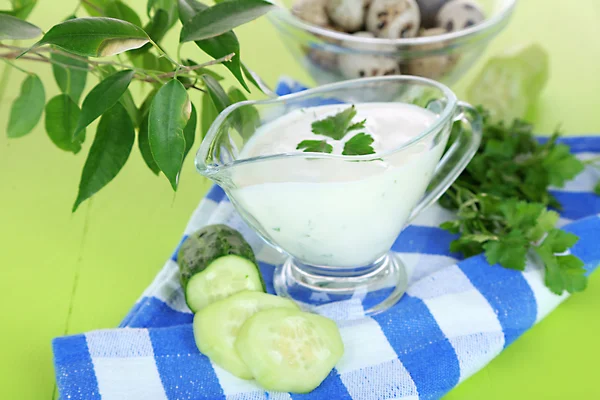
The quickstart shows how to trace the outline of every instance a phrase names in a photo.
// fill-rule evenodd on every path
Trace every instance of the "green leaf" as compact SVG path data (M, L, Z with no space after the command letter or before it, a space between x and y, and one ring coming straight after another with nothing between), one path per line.
M109 3L105 6L104 11L104 16L105 16L122 20L129 22L137 26L141 27L142 23L140 18L135 11L128 6L120 0L116 0Z
M543 165L548 172L550 185L561 187L569 180L573 179L577 175L584 170L584 164L572 154L571 154L568 146L561 144L554 146L544 160Z
M312 131L314 134L327 136L335 140L341 140L347 133L352 120L356 115L356 110L354 104L352 106L336 114L312 123Z
M34 47L46 44L53 44L64 50L81 56L96 57L101 57L115 55L129 50L138 48L149 42L147 34L139 27L128 22L106 17L92 17L84 18L70 19L52 27Z
M598 182L594 188L594 193L598 195L599 197L600 195L600 182Z
M511 228L520 230L526 232L536 226L538 218L545 209L544 205L539 203L529 203L525 201L518 201L515 199L510 199L500 204L500 209L505 216L507 225Z
M211 97L209 93L203 93L202 96L201 121L201 128L202 138L205 137L212 124L215 120L219 113L216 108Z
M151 171L156 175L160 174L160 169L156 163L153 157L150 145L148 134L148 115L146 114L142 120L139 127L138 136L138 146L143 159L146 164Z
M123 70L109 76L93 88L86 97L83 103L80 117L75 132L76 136L91 123L97 118L117 103L127 89L135 73L131 70Z
M127 112L121 104L117 102L114 106L105 112L99 122L95 137L84 166L77 197L72 210L75 211L81 203L92 196L109 183L119 172L127 161L135 139L135 133L133 124Z
M138 118L138 111L134 101L131 93L129 89L127 89L119 101L125 108L135 126L139 126L140 122Z
M148 135L148 115L150 108L158 89L154 89L149 93L139 109L138 118L140 121L140 125L138 135L138 146L144 161L151 171L156 175L160 174L160 169L154 159L151 150Z
M220 35L237 27L253 20L272 10L275 6L270 2L263 0L230 0L215 5L198 13L190 20L183 25L180 37L180 42L186 42L206 39Z
M86 84L88 69L88 64L84 61L72 58L62 54L53 53L49 56L53 62L52 69L55 79L62 93L66 93L72 98L75 103L78 103ZM61 65L55 63L57 63L63 64ZM70 67L63 66L65 65Z
M156 94L150 108L148 130L150 146L154 160L171 184L173 190L177 189L178 176L182 166L186 144L183 130L191 116L191 104L184 86L179 81L172 79L163 86Z
M197 113L194 105L191 103L191 112L190 117L183 131L183 133L185 140L185 148L183 158L185 161L185 158L193 146L195 140L197 123Z
M584 267L584 263L578 258L572 255L556 256L547 248L539 247L534 250L540 257L544 264L545 270L545 284L554 294L561 295L566 290L570 293L582 291L587 287L587 278L585 275L586 271Z
M254 77L250 70L246 67L246 66L243 62L241 66L245 77L258 89L262 92L264 93L263 89L262 88Z
M163 38L169 28L168 24L169 22L169 17L166 10L158 9L150 21L144 26L144 30L148 35L155 43L159 43ZM151 49L152 45L148 43L137 49L130 51L135 55L144 53Z
M168 17L167 29L169 29L174 25L178 18L178 13L177 4L176 0L149 0L147 3L147 14L149 18L153 18L153 14L152 11L154 11L154 14L161 9L167 13Z
M41 29L30 23L13 16L5 14L0 14L0 40L7 40L11 39L15 40L24 39L31 39L40 36L42 33Z
M81 149L81 145L85 139L85 134L81 134L77 139L73 137L74 131L80 114L80 110L75 102L67 94L62 94L52 98L47 104L45 110L45 125L47 133L54 144L61 149L69 152L78 153Z
M537 241L541 239L544 235L555 227L559 219L559 215L557 212L553 211L544 210L541 214L537 219L535 227L530 230L528 234L529 241Z
M332 145L328 144L326 140L304 140L298 144L296 150L304 149L303 152L324 153L332 153L333 149Z
M222 87L215 79L208 75L202 75L201 77L205 84L208 92L216 108L219 113L221 112L231 104L230 98L226 93Z
M518 230L513 230L507 235L496 240L486 242L483 246L485 250L485 255L487 260L490 265L499 264L506 268L522 271L524 270L526 261L526 255L530 245L529 242L522 232Z
M242 65L240 57L240 46L237 37L233 31L229 31L209 39L195 41L196 45L207 54L215 59L221 58L233 53L235 54L230 61L223 64L234 76L243 87L248 91L250 91L243 77L241 69ZM207 9L208 7L194 0L179 0L179 17L183 25L189 21L198 13Z
M374 154L375 152L371 145L374 140L370 135L363 133L358 133L345 143L342 155L346 155L350 156L355 155L363 155Z
M9 14L23 20L27 19L27 18L35 6L38 0L11 0L13 11Z
M236 122L236 126L240 132L241 136L246 139L251 137L260 125L260 116L258 110L253 105L247 104L233 111L232 116ZM247 99L243 92L237 88L233 87L228 90L228 95L232 103L247 101Z
M15 138L23 136L31 132L40 120L45 104L45 93L42 81L37 75L29 75L23 82L21 86L21 91L19 96L14 102L12 106L6 134L11 138Z
M84 8L90 16L99 17L105 15L105 8L112 0L84 0L86 1L81 1Z
M579 238L575 235L571 233L558 229L554 228L549 231L548 234L539 248L544 248L554 254L558 253L562 253L566 251L576 244Z

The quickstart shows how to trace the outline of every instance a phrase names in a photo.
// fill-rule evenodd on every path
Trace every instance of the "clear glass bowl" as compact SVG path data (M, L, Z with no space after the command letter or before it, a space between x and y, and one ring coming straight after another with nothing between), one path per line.
M451 84L464 75L480 56L489 42L507 26L517 0L476 0L487 17L484 21L467 29L435 36L393 39L359 37L346 33L323 28L306 22L295 16L290 10L294 0L272 0L280 7L267 15L271 21L279 31L286 45L296 58L307 70L317 84L326 84L348 79L389 74L389 69L384 68L378 69L376 74L356 68L343 68L347 65L359 62L369 65L389 66L391 62L398 66L401 74L420 76Z

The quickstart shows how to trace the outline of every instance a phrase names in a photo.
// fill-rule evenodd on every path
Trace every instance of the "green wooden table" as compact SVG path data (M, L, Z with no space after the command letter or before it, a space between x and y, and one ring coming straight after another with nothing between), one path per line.
M116 326L162 266L178 241L189 216L210 185L193 170L192 156L186 161L179 190L174 196L165 178L157 178L147 171L136 148L122 174L99 195L73 215L70 211L85 157L64 153L53 146L40 125L29 137L8 141L4 132L11 102L17 94L23 74L13 70L0 110L0 353L0 399L50 399L55 391L50 340L57 336ZM600 276L598 272L591 280L587 291L571 298L539 325L533 328L485 368L449 394L446 399L600 399L596 367L600 352ZM551 80L542 97L535 119L540 132L549 132L560 123L568 134L600 133L599 95L600 91L600 2L596 0L561 1L557 0L522 0L510 26L491 46L486 56L499 53L509 45L538 40L551 54ZM268 22L264 19L238 29L244 60L272 85L282 73L309 83L309 77L297 66ZM40 1L30 19L44 29L68 15L75 6L76 0L58 1ZM47 82L47 97L55 95L57 90L47 66L27 65ZM130 4L140 11L145 8L145 0L130 0ZM191 46L184 49L187 54L196 56L199 52ZM462 94L467 77L454 88ZM173 32L166 41L175 44L177 32ZM89 139L83 151L87 154Z

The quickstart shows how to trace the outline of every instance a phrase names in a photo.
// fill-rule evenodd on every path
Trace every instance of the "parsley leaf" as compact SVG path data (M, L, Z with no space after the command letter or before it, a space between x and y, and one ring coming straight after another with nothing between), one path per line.
M525 268L527 254L532 251L540 257L546 271L545 284L553 293L560 294L566 290L571 293L585 289L587 280L582 261L572 255L562 255L578 241L577 236L555 228L559 215L554 211L549 211L547 207L560 208L560 204L548 190L550 186L562 186L584 169L584 163L571 154L567 146L557 143L558 133L554 134L546 143L540 144L533 134L533 125L520 120L496 123L491 122L486 111L480 107L484 122L482 144L467 167L440 200L440 205L456 212L456 219L442 224L442 228L460 236L450 244L450 251L462 253L466 258L484 252L489 264L499 264L506 268L521 270ZM457 123L453 128L451 139L464 129ZM600 195L600 183L596 189Z
M600 182L598 182L595 187L594 190L595 194L599 195L600 197Z
M332 153L333 149L332 145L328 144L325 140L304 140L298 144L296 150L304 149L304 152L327 153Z
M356 110L353 104L351 107L334 115L330 116L318 121L312 122L312 131L314 134L327 136L335 140L341 140L347 133L352 120L356 115Z
M501 237L497 240L488 241L483 246L486 258L489 263L493 265L498 263L507 268L523 271L525 267L526 259L526 255L529 248L529 242L523 232L519 230L513 230L508 235Z
M361 155L374 154L375 152L371 145L374 140L371 136L364 133L358 133L346 142L343 150L342 155Z
M365 119L361 121L353 124L351 125L347 128L347 132L351 132L349 131L364 129L365 127L366 119Z

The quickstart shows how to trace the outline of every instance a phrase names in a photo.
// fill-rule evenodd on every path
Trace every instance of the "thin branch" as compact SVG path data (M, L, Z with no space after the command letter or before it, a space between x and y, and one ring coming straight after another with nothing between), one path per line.
M48 47L48 48L33 49L18 59L49 63L72 69L88 71L94 71L93 67L101 65L111 65L136 71L139 75L134 78L146 82L161 82L166 78L171 78L175 76L183 76L192 71L214 65L226 62L230 62L236 53L231 53L223 57L205 62L197 65L185 66L176 64L179 68L175 71L158 74L153 74L151 71L118 62L111 61L93 60L66 52L62 50ZM90 66L83 67L66 64L41 54L45 52L59 54L72 59L81 61ZM0 44L0 48L5 48L13 51L0 55L0 59L10 60L16 58L25 49L21 47ZM202 90L192 85L191 87L195 89Z

